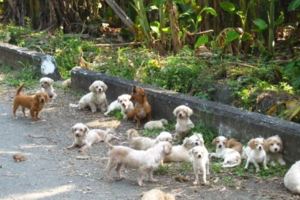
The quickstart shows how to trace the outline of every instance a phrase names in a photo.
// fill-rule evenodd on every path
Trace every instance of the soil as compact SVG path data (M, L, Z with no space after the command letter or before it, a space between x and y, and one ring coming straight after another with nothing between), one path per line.
M267 179L263 179L253 176L238 177L228 171L223 173L212 173L209 178L210 184L193 186L193 174L191 170L185 173L188 182L179 182L177 178L179 172L154 175L159 181L155 183L146 182L145 187L138 187L136 179L136 171L130 169L125 172L126 178L120 181L111 181L106 176L105 168L107 160L107 146L102 143L94 145L85 156L80 155L77 150L65 150L72 142L72 137L70 129L77 122L87 123L91 127L115 127L117 135L122 140L114 142L126 145L125 131L136 125L127 121L119 121L111 117L105 117L100 113L93 114L89 111L80 111L69 107L69 103L76 103L81 95L71 90L57 88L58 97L52 103L48 104L41 114L42 120L33 123L29 117L24 118L20 109L17 114L17 120L12 117L11 105L15 92L15 88L0 86L0 178L0 200L20 199L24 200L41 199L64 199L83 200L104 199L108 200L123 199L140 199L142 192L155 188L159 188L165 191L177 194L177 199L240 199L300 199L300 197L291 194L284 188L282 177L274 177ZM14 162L13 155L17 153L27 156L24 162ZM31 91L35 91L37 87Z

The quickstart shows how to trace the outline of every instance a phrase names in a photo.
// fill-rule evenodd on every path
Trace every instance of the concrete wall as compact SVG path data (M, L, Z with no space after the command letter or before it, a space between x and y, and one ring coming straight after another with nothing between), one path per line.
M170 91L164 90L147 85L143 85L133 81L128 81L114 77L111 77L101 73L98 73L77 68L77 69L72 70L71 76L72 82L72 88L87 91L90 84L96 80L103 80L108 86L107 96L109 101L116 99L117 96L124 93L131 93L132 86L136 85L144 87L147 93L149 102L152 106L153 111L152 114L154 119L165 118L169 120L173 120L175 119L172 113L174 108L179 105L184 104L189 106L194 110L194 114L191 120L195 123L202 122L207 126L215 129L222 135L235 137L245 143L251 138L259 136L267 137L278 134L283 139L285 149L284 151L285 159L290 162L294 162L296 160L300 160L300 124L295 123L256 113L246 111L230 106L219 103L203 100Z
M57 66L55 60L52 56L34 51L29 50L29 49L16 46L5 43L0 43L0 63L11 66L16 68L30 65L36 68L37 71L40 76L47 76L55 80L61 79L61 77L58 71Z

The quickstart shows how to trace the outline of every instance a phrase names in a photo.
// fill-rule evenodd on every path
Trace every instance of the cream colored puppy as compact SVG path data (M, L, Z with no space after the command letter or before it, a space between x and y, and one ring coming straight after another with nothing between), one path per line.
M129 144L130 147L137 150L144 150L149 149L149 148L154 146L157 143L161 141L167 141L171 143L172 143L172 135L168 132L163 131L154 139L140 136L137 130L133 129L129 129L128 131L127 129L127 133Z
M174 116L176 116L176 126L175 124L176 137L181 140L183 139L190 130L190 129L194 128L194 124L193 123L190 119L190 117L193 113L193 110L187 106L183 105L179 105L181 106L176 107L173 112Z
M94 144L100 142L104 142L102 141L108 142L115 138L117 138L112 134L114 130L110 129L103 130L101 129L94 129L90 130L85 124L81 123L77 123L72 127L72 131L74 138L73 144L71 146L67 147L67 149L71 149L76 147L80 147L79 152L83 153Z
M123 178L121 173L122 167L138 169L139 172L138 183L139 186L143 186L143 181L146 175L148 175L150 181L158 181L153 178L153 172L160 164L161 160L163 160L165 156L171 153L172 149L172 145L168 142L163 141L158 143L154 146L146 150L136 150L129 147L121 146L110 146L111 149L109 153L109 158L107 166L108 176L110 176L111 170L115 168L118 175L118 179Z
M97 111L98 108L99 110L100 108L101 112L105 112L107 108L107 102L106 95L105 93L107 89L107 85L103 82L99 80L97 80L93 82L89 87L90 92L82 97L79 101L78 107L80 108L78 109L83 109L87 107L89 107L93 113Z
M183 161L189 162L190 160L189 150L196 146L203 146L204 144L204 142L202 134L198 133L193 133L195 134L187 138L185 138L182 145L179 145L173 146L171 154L166 156L166 157L164 160L164 162L185 162Z
M272 166L275 166L275 162L277 162L281 165L286 165L286 163L283 158L282 151L283 153L283 144L281 138L277 135L269 137L265 141L265 148L267 155L267 160L269 164L269 161Z
M192 184L197 185L199 182L199 174L202 173L202 178L203 182L205 185L208 184L207 177L210 173L209 170L209 154L205 146L203 145L201 146L196 146L192 148L189 152L192 164L193 164L193 168L195 176L195 180Z
M168 121L165 119L159 119L161 120L156 120L150 121L146 123L145 122L144 129L150 130L157 129L162 129L166 128L164 126L168 124Z
M158 189L152 189L152 190L145 192L142 197L141 200L175 200L175 196L173 194L167 193L164 192Z
M129 99L131 99L131 95L127 94L123 94L119 96L118 96L117 100L114 101L110 103L107 110L104 114L106 116L110 113L115 110L121 110L121 112L123 116L123 118L125 118L127 117L126 112L128 112L134 109L134 107L133 102Z
M284 185L287 189L293 193L298 194L300 194L300 161L298 161L294 163L287 172L284 177Z
M55 99L57 96L53 87L54 80L48 77L44 77L40 79L40 85L41 87L40 92L46 92L48 95L50 99Z

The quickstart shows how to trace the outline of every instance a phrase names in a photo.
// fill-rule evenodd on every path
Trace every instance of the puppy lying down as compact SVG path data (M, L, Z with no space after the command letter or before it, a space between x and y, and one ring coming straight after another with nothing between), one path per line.
M144 193L143 194L143 195L141 200L175 200L175 196L173 194L167 193L164 192L158 189L153 189L148 191Z

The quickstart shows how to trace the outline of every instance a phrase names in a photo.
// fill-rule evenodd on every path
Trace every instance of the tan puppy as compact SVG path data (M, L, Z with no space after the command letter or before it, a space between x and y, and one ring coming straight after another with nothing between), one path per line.
M168 124L168 121L165 119L162 119L158 120L153 120L146 123L145 122L144 129L152 130L153 129L162 129L166 128L164 126Z
M187 106L183 105L179 105L181 106L176 107L173 112L174 116L176 116L176 123L175 127L176 135L175 137L182 141L190 130L190 129L194 128L194 124L193 123L190 119L190 117L193 113L193 110Z
M144 193L141 200L175 200L175 196L173 194L167 193L164 192L158 189L153 189Z
M23 115L26 116L25 112L25 108L28 108L30 111L30 115L31 113L32 120L37 120L39 119L38 115L41 110L43 109L44 105L48 102L49 98L46 92L39 92L34 95L29 95L31 96L21 94L21 91L24 86L24 84L22 84L17 90L16 95L14 99L13 106L13 114L15 118L16 116L16 111L20 105L22 108Z
M240 142L233 138L231 138L227 140L225 144L226 148L230 148L235 150L241 154L242 154L243 148L243 146Z
M42 92L46 92L48 95L50 99L55 99L57 96L53 87L54 80L48 77L44 77L40 79L40 84L41 88L40 91Z
M160 164L161 160L163 160L165 156L171 153L172 149L172 145L168 142L160 142L152 147L146 150L136 150L128 147L122 146L113 146L109 144L111 149L109 153L109 160L107 166L108 174L110 176L111 170L115 168L118 174L118 179L122 178L121 170L123 166L129 168L138 169L139 172L138 183L139 186L143 186L143 181L146 175L148 175L150 181L157 181L153 177L153 172Z
M282 151L283 153L283 144L281 138L277 135L269 137L265 141L265 148L267 155L267 160L269 164L269 161L272 166L275 166L275 162L277 162L281 165L286 165L286 163L283 158Z

